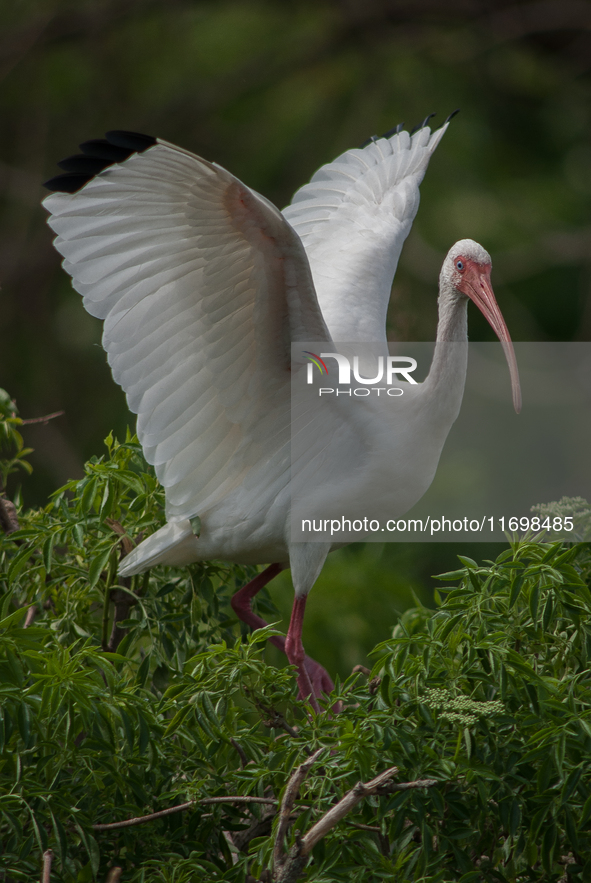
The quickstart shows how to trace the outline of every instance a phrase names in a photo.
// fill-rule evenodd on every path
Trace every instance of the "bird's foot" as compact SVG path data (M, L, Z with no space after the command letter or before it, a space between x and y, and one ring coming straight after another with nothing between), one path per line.
M330 694L334 689L334 683L325 668L312 658L306 655L304 659L304 664L311 686L313 695L316 700L320 699ZM341 712L341 703L337 702L332 706L331 710L334 714ZM309 697L303 696L300 688L300 698L306 699Z

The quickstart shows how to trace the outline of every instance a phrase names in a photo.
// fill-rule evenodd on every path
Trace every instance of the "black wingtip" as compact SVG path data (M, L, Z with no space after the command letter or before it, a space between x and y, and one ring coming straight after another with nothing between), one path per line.
M121 130L113 130L106 133L105 139L95 139L86 141L79 145L82 153L65 159L57 164L67 173L50 179L42 185L52 192L76 193L98 174L115 163L123 162L135 153L141 153L157 143L157 139L152 136Z
M405 123L401 122L382 136L384 138L389 138L400 133L403 129Z
M104 160L109 163L122 162L130 156L135 151L119 147L110 143L105 139L94 139L83 142L79 145L80 149L84 154L95 158Z
M459 108L450 113L449 115L445 121L444 124L448 123L460 112Z
M373 135L360 145L360 149L364 148L370 144L379 140L379 136L375 135Z
M435 112L430 114L420 123L413 128L410 132L411 135L418 131L427 126L431 118L433 118L436 114Z
M93 176L84 175L75 173L67 173L52 178L42 184L45 188L53 192L74 193L81 189Z
M110 130L105 135L107 141L114 146L131 150L133 152L142 152L156 144L156 137L134 132L122 130Z
M83 154L79 154L67 158L57 163L60 168L67 172L71 172L93 176L97 174L110 164L108 161Z

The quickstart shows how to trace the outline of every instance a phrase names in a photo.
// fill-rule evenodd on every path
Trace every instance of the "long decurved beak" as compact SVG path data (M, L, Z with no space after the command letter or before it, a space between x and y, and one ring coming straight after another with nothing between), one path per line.
M485 317L497 335L503 348L510 372L513 403L515 411L519 415L522 405L522 400L518 368L513 345L508 329L494 294L490 278L491 267L484 265L468 264L464 280L463 291L476 305Z

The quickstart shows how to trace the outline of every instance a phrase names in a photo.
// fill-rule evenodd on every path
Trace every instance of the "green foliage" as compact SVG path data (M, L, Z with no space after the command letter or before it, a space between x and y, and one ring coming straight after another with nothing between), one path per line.
M106 456L87 463L85 478L59 490L46 510L20 511L20 529L0 541L0 868L6 881L38 879L44 849L54 850L52 880L68 883L105 879L110 866L123 868L122 881L240 881L269 867L277 821L277 804L240 802L245 797L280 801L293 770L316 748L326 749L300 789L287 847L353 786L396 764L396 783L435 779L435 786L387 791L362 801L316 845L302 878L311 881L494 881L587 880L591 871L591 677L591 602L588 547L520 543L483 567L463 556L461 569L442 578L460 585L441 590L436 612L420 607L405 612L390 639L376 648L373 680L355 675L337 686L328 707L342 702L342 711L310 717L297 699L292 670L268 666L263 659L266 631L242 636L228 604L230 593L251 575L243 568L204 563L184 569L162 568L120 584L115 573L125 538L153 531L162 521L162 492L132 437L121 444L108 437ZM94 827L162 811L189 801L189 808L136 826L108 831ZM116 623L124 637L112 653L113 616L121 597L132 599L126 619ZM233 802L201 802L232 795Z
M32 470L30 465L26 458L33 450L24 446L23 438L17 428L22 425L22 420L17 416L18 411L14 402L6 391L0 388L0 494L6 487L8 476L21 469L30 474Z

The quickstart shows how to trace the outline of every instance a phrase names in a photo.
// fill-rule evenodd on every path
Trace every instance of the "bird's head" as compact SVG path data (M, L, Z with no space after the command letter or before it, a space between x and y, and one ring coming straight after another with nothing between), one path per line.
M447 283L446 288L450 287L456 295L464 296L474 302L485 317L499 338L504 350L511 376L513 402L516 413L521 411L521 394L518 370L513 346L508 329L495 297L491 282L492 261L487 251L478 243L469 239L457 241L447 254L442 269L442 283Z

